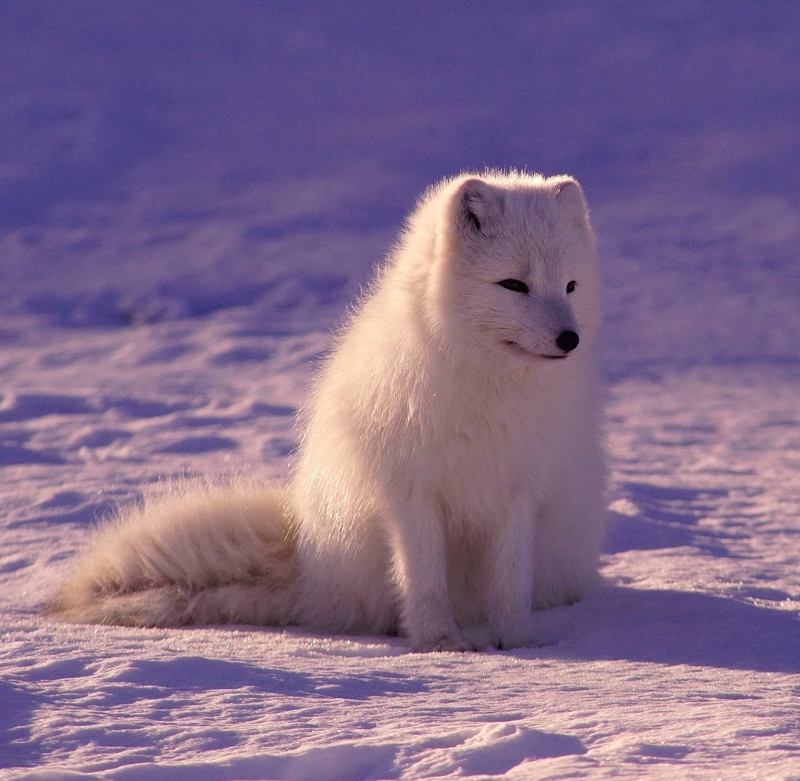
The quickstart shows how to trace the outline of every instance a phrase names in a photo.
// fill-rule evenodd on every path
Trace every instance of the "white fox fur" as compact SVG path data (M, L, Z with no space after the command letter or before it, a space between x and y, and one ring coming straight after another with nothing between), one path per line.
M604 469L599 434L599 394L591 347L600 319L598 268L593 235L581 189L571 178L491 172L442 181L424 196L374 285L340 336L304 412L299 462L289 486L179 487L101 529L71 578L47 605L50 613L68 620L153 626L232 622L302 626L333 633L404 633L416 650L468 650L481 635L502 649L534 643L532 610L576 601L595 584L604 513Z

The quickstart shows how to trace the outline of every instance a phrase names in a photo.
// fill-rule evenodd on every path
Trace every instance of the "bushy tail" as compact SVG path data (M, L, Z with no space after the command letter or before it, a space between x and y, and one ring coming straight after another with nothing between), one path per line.
M178 483L102 527L78 562L72 576L47 603L44 610L53 617L76 622L164 627L192 624L249 623L275 626L289 624L296 602L297 566L294 554L293 526L284 487L238 481L224 486L210 484Z

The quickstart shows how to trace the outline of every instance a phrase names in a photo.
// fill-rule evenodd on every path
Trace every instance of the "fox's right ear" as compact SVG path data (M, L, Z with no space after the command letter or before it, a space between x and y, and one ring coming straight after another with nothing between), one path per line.
M462 183L455 196L455 219L457 228L461 234L467 238L472 238L478 236L485 236L489 237L497 234L505 205L502 191L482 180L477 178L471 178Z

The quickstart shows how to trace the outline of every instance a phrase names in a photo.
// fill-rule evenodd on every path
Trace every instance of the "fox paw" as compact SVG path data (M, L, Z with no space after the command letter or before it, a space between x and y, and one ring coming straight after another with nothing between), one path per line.
M515 648L532 647L538 647L542 645L541 641L537 639L532 627L525 625L529 622L524 622L522 626L510 627L492 632L492 645L499 650L510 650Z
M469 642L461 634L447 634L434 638L430 638L414 641L413 646L414 651L419 652L466 652L476 650L474 646Z
M545 644L533 637L520 637L506 636L498 639L493 644L496 649L503 651L528 647L533 648L541 646Z

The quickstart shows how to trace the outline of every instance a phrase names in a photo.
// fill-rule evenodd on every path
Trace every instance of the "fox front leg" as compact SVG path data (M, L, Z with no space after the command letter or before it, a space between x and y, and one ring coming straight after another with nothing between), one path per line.
M534 548L535 525L534 515L528 502L519 502L504 523L498 523L491 534L486 556L486 595L492 644L502 650L538 644L534 636L532 609Z
M440 520L432 509L420 502L401 508L392 508L389 520L393 544L395 575L395 581L400 595L402 624L411 641L413 649L420 652L439 651L466 651L475 650L463 635L454 618L447 579L447 555L443 529Z

